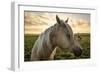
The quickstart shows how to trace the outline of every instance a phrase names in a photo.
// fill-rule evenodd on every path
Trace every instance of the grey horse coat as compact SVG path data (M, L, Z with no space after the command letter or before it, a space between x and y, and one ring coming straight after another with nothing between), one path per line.
M60 20L60 19L56 14L56 19L57 23L47 29L41 34L40 35L36 41L32 49L31 56L31 61L44 60L49 60L54 59L54 56L56 52L56 47L63 48L61 49L66 48L72 48L74 53L76 56L80 56L82 52L81 49L80 45L77 43L76 42L74 39L74 37L73 32L71 28L67 23L68 23L68 18L66 21Z

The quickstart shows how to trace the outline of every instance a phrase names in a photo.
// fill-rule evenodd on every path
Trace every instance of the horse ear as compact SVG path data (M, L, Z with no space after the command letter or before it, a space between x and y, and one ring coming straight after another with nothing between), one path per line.
M56 19L57 23L61 24L60 23L60 17L59 19L58 15L56 15Z
M68 23L69 18L66 18L68 19L64 22Z

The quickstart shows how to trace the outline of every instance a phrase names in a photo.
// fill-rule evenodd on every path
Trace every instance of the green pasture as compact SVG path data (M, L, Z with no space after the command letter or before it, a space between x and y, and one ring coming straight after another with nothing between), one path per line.
M81 39L80 38L79 42L81 45L83 49L82 51L83 51L81 56L80 57L76 57L73 53L74 52L69 51L66 49L62 50L59 48L58 47L57 52L55 56L55 60L61 60L74 59L85 59L90 58L90 34L84 33L85 34L80 33L82 34L75 34L76 37L79 35ZM28 35L28 34L24 36L24 61L30 61L31 51L34 44L38 37L38 35Z

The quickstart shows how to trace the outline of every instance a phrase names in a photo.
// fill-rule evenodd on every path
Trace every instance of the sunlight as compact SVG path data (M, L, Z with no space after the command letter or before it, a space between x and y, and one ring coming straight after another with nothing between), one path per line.
M55 16L58 15L61 19L66 20L69 16L69 23L68 21L69 24L72 28L74 33L90 33L90 15L88 14L82 14L68 13L55 13L41 12L31 12L25 11L24 15L25 29L25 34L39 34L46 30L48 28L56 23L56 19Z

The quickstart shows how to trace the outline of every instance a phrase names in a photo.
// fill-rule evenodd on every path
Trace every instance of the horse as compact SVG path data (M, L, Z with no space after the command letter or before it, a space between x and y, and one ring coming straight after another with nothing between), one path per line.
M54 57L56 53L56 49L58 49L55 47L58 47L62 49L66 49L70 48L73 52L75 56L79 57L81 55L82 51L82 49L79 43L75 40L74 35L72 29L68 23L69 18L68 17L66 21L65 19L65 21L59 18L57 14L56 17L56 23L50 27L48 28L42 33L40 35L36 41L32 49L31 54L31 61L46 60L54 60Z

